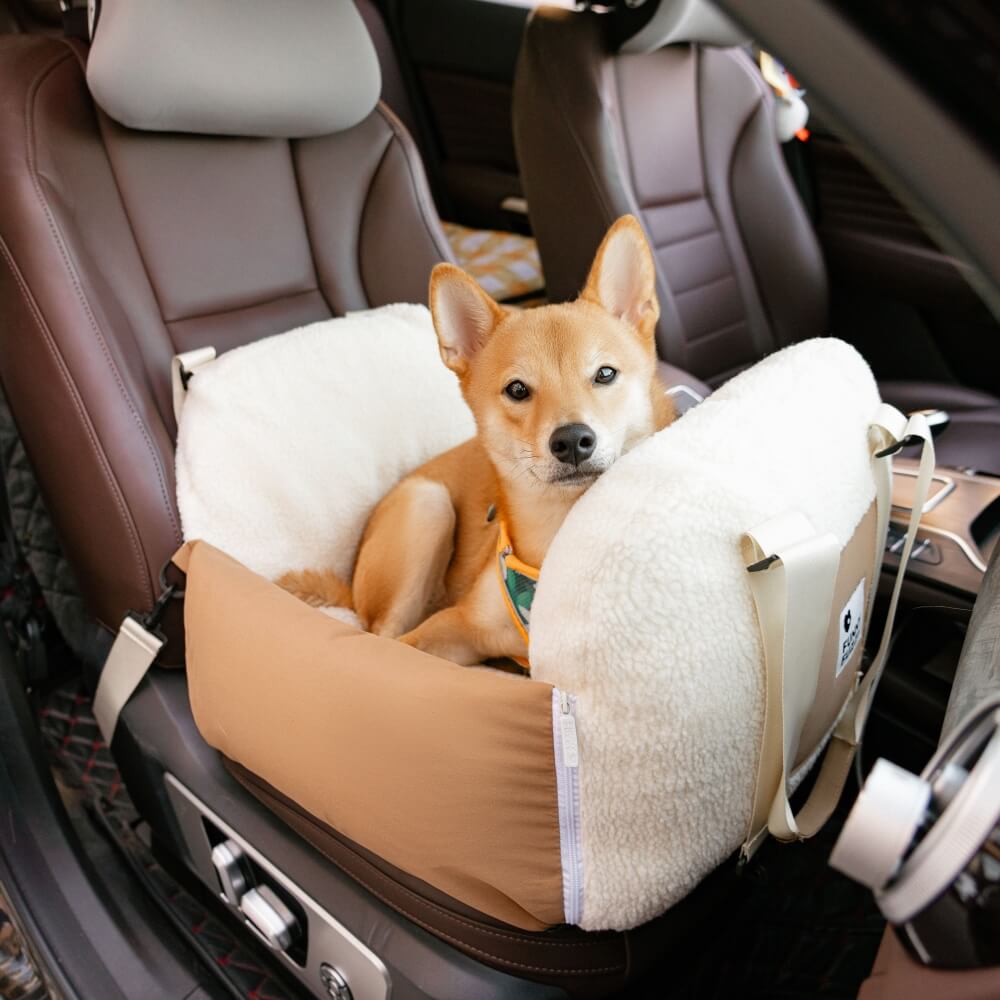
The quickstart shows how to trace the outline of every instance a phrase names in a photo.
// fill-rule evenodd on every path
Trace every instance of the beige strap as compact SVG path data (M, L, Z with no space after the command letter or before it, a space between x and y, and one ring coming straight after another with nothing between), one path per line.
M207 346L179 354L173 357L171 364L172 388L172 398L175 421L179 427L181 413L185 402L187 388L186 383L189 376L202 366L216 359L216 351L214 347Z
M871 428L878 519L876 564L880 564L891 504L891 452L904 440L923 443L912 511L880 646L863 680L859 669L855 689L838 722L812 792L798 814L793 814L788 797L788 770L795 760L798 739L815 695L821 653L830 615L839 555L835 540L831 554L830 536L818 536L803 516L790 514L773 519L744 536L743 546L764 646L766 671L766 699L763 743L755 787L751 822L742 851L743 858L751 857L768 831L781 840L804 839L816 833L827 820L840 798L886 660L904 574L913 545L935 462L929 427L922 413L906 418L895 409L883 404ZM869 619L875 585L869 589Z
M119 716L123 708L154 661L165 640L146 629L137 619L127 616L123 621L101 673L93 701L93 711L100 731L106 743L110 745Z
M885 443L882 451L903 442L921 443L922 447L911 513L879 648L853 699L854 711L845 713L835 732L835 738L850 739L852 746L859 742L888 655L893 625L901 592L903 579L915 541L922 512L926 502L936 462L931 431L924 414L918 412L909 416L901 432L893 431L891 420L877 420L872 427ZM885 476L886 485L880 487L885 493L885 522L888 523L888 509L891 504L891 466ZM900 416L893 408L883 405L883 410L888 410ZM879 513L880 528L883 516Z
M766 664L765 724L759 765L751 829L762 837L773 809L787 807L787 798L776 794L776 789L787 788L790 769L796 758L799 738L815 700L839 564L840 548L836 537L829 533L819 534L801 513L792 512L777 516L743 536L744 557L751 569L750 582L762 632ZM795 824L789 811L786 821Z

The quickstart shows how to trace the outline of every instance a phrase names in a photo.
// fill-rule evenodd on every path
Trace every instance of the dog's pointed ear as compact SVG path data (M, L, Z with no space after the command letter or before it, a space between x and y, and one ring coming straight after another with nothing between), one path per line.
M641 226L633 215L625 215L617 220L608 231L597 252L581 298L596 303L613 315L626 321L641 333L652 334L659 315L659 309L656 293L656 273L653 257Z
M465 272L453 264L437 264L433 270L430 283L430 305L442 359L449 368L461 376L468 368L468 362L485 343L503 316L503 309Z

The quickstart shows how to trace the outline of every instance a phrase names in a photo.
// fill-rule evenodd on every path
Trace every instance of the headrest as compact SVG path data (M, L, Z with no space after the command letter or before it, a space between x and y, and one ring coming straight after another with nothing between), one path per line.
M682 43L694 43L723 47L733 47L745 44L750 40L736 25L723 15L711 0L660 0L650 19L620 47L623 52L640 54L654 51L668 45Z
M208 134L294 138L328 134L348 129L366 117L376 105L380 90L379 64L374 48L353 0L102 0L87 66L87 80L95 101L113 119L134 129Z

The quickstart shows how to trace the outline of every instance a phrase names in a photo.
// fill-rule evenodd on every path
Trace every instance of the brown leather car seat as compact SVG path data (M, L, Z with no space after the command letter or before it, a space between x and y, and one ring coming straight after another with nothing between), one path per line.
M148 611L157 592L160 569L181 541L173 473L174 424L168 375L171 355L210 342L220 351L312 321L389 302L424 301L431 265L449 256L411 138L383 105L346 132L302 139L183 136L124 129L93 104L85 81L86 48L61 39L11 35L0 38L0 116L5 140L0 149L0 377L70 560L99 620L113 630L128 610ZM168 622L176 649L180 644L179 620Z
M629 211L640 217L656 254L661 315L657 333L661 357L715 386L768 353L793 342L827 333L827 279L818 241L789 176L775 136L771 93L748 55L738 47L745 39L705 0L651 0L637 9L604 13L540 7L528 21L514 85L514 130L522 178L552 301L573 297L585 279L590 249L613 219ZM940 462L1000 472L1000 399L959 385L887 383L881 385L883 398L905 409L942 408L953 419L937 444Z
M77 581L97 620L112 633L129 611L148 613L162 589L161 570L182 540L174 483L175 426L169 365L174 354L209 344L221 351L333 315L395 301L424 301L431 265L449 257L414 145L394 115L374 103L378 88L367 40L347 18L339 31L309 38L310 19L351 4L256 0L256 17L240 17L239 30L284 42L268 59L270 71L226 72L226 64L188 67L171 64L201 46L183 20L197 6L199 30L232 40L224 3L105 0L95 40L132 39L96 72L86 44L25 34L0 37L0 381ZM247 773L234 780L195 729L182 672L153 669L122 713L113 746L131 794L163 843L184 851L165 777L176 778L302 885L384 961L402 996L550 997L611 994L672 948L680 954L709 897L703 892L651 924L625 933L586 934L570 927L533 935L499 923L441 896L294 810ZM266 101L269 78L280 95L295 94L303 48L322 45L324 57L307 68L321 77L325 59L362 62L342 85L354 110L371 98L360 120L344 121L341 98ZM161 627L167 639L159 665L183 665L182 601L172 601Z

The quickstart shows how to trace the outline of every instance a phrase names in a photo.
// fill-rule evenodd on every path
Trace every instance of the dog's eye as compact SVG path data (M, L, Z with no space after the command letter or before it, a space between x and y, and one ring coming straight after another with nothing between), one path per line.
M609 366L603 366L599 368L594 377L594 382L598 384L610 384L615 380L618 374L617 370Z
M513 380L504 389L505 394L511 399L515 401L522 401L527 399L530 395L530 390L521 380Z

